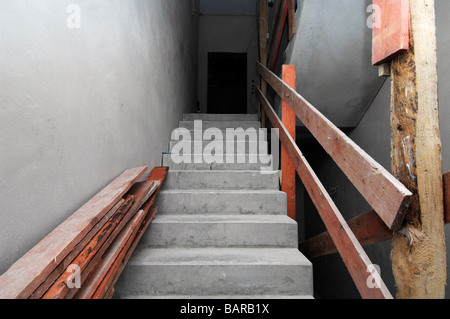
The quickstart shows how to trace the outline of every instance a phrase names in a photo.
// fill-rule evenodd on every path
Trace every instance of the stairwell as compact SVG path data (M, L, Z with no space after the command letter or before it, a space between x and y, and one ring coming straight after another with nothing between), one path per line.
M275 298L313 298L312 264L298 250L298 229L295 221L287 217L286 194L280 191L278 171L262 174L260 170L261 163L250 163L249 158L258 156L261 161L272 155L266 154L250 154L252 142L257 144L258 140L246 139L245 144L246 163L174 163L170 153L163 155L163 165L171 168L157 201L158 214L144 236L116 285L115 298L221 298L246 299ZM193 132L195 120L202 120L203 130L213 127L223 131L227 128L261 128L256 115L233 115L185 114L179 126ZM170 141L169 152L177 145L178 141ZM202 141L203 147L211 141Z

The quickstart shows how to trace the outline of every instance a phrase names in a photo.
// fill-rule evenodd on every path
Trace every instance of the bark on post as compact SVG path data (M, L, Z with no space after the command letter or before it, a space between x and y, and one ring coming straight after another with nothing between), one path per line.
M392 60L391 71L392 83L391 100L392 166L393 174L412 191L414 195L404 221L403 227L394 234L391 258L397 290L397 298L444 298L446 281L446 255L444 225L443 189L439 116L435 12L434 0L411 0L411 50Z

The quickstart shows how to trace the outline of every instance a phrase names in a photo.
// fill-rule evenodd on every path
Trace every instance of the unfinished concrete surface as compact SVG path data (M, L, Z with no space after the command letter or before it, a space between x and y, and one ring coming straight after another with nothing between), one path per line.
M0 200L2 204L0 219L0 274L66 218L127 168L145 165L150 167L159 166L161 151L166 150L171 130L176 127L183 113L194 111L196 106L198 10L191 1L142 0L39 0L1 0L0 5L0 128ZM73 28L72 9L72 3L80 6L80 28Z
M390 142L390 90L391 82L388 77L358 127L348 133L351 138L379 163L391 172ZM450 63L448 59L450 52L450 35L447 31L450 27L450 20L448 14L450 10L450 2L445 0L436 0L436 4L439 89L443 171L446 172L450 170L450 128L448 124L450 120ZM311 144L304 148L308 159L313 166L319 177L331 192L334 201L347 220L371 209L370 207L335 164L331 158L319 147ZM336 255L324 257L313 260L314 268L314 283L318 293L324 298L361 298L354 285L344 265L340 256ZM373 263L381 266L381 276L394 296L396 291L390 257L392 241L387 241L364 248ZM323 224L306 196L305 214L306 218L306 234L307 238L324 231ZM450 254L450 226L446 224L447 254ZM445 298L449 298L450 291L447 285Z
M297 91L303 96L338 127L347 128L356 127L364 115L383 83L383 79L378 77L378 69L371 66L372 31L367 24L370 14L366 10L373 0L302 0L296 14L297 24L295 39L291 41L286 53L286 64L295 64L297 75ZM302 122L298 121L298 125L302 126Z
M170 170L157 201L159 212L143 238L116 285L116 298L308 298L312 298L312 265L298 250L298 224L287 216L286 194L279 190L278 170L268 174L262 174L260 169L245 167L238 169L231 162L228 170L203 169L202 163L193 163L201 168L193 170ZM249 122L232 120L223 122L218 126L232 128L243 127ZM220 115L209 115L208 120L215 122L220 119ZM179 125L188 126L186 121L181 121Z

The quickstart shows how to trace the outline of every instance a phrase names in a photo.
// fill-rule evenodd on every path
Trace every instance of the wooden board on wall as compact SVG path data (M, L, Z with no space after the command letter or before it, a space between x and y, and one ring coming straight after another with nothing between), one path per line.
M410 9L409 0L374 0L373 13L374 20L373 23L373 36L372 59L372 65L378 65L388 62L398 55L408 50L409 48L410 26Z

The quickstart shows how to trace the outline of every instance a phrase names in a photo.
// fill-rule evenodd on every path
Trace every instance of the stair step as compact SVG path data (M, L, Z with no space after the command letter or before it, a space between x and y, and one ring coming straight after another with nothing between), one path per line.
M201 121L201 126L203 130L211 128L216 128L222 130L229 128L233 129L240 128L246 129L251 128L257 129L261 128L261 123L258 121ZM186 128L190 130L196 129L194 121L179 121L179 128Z
M202 130L196 130L184 128L177 128L173 130L171 136L171 140L180 140L183 138L188 138L184 135L188 133L191 140L197 140L210 141L218 138L210 132L207 134L207 130L204 126ZM256 141L263 140L267 140L267 129L260 128L256 130L244 130L245 134L245 140ZM233 137L236 141L238 135L240 137L242 133L242 130L226 132L228 131L225 129L218 129L221 133L222 138L224 139L228 136Z
M148 231L142 238L140 243L141 247L261 247L267 247L294 248L298 247L298 242L297 223L289 217L280 215L261 215L255 216L241 215L158 215L151 224Z
M179 146L175 149L181 154L188 149L187 153L197 153L208 152L208 154L212 153L229 154L229 153L236 154L268 154L268 142L264 141L260 142L256 141L232 142L234 141L228 142L224 141L220 143L212 141L197 141L191 140L191 142L186 142L182 141L169 141L169 152L174 151L174 147L178 145Z
M156 202L159 215L168 214L222 214L226 215L237 214L257 215L262 214L287 215L286 193L275 190L227 190L217 191L195 190L164 190L159 193Z
M116 285L116 297L143 295L147 296L180 295L208 296L221 295L297 295L306 295L311 296L313 292L312 277L312 265L297 249L285 248L182 248L147 248L145 249L137 249L130 260Z
M278 171L268 172L264 174L259 171L248 171L244 170L240 171L219 171L199 171L191 170L179 171L169 170L167 177L162 189L165 190L174 189L198 189L221 190L245 189L254 190L272 189L277 191L279 188L279 175Z
M183 117L183 121L203 120L204 121L258 121L258 115L256 114L207 114L194 113L190 114L184 114Z
M231 163L229 157L225 154L221 155L217 154L214 155L213 163L206 162L204 157L200 155L195 157L193 154L184 154L182 158L178 159L171 154L163 154L163 161L162 165L170 167L173 170L256 170L258 171L264 168L267 169L271 166L272 155L262 154L241 154L233 156ZM195 158L201 158L202 163L195 163ZM221 161L224 163L217 163Z

